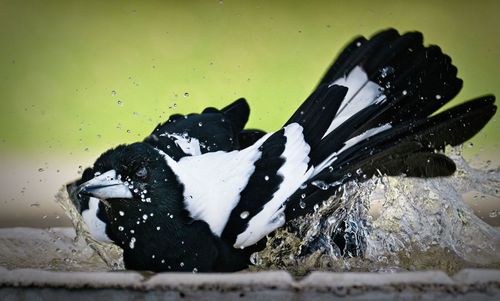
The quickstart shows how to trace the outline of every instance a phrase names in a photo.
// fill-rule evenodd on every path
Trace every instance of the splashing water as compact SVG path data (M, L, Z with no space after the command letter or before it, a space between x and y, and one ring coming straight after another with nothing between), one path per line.
M400 177L375 177L363 183L353 182L348 183L333 197L328 200L312 214L298 219L269 237L266 249L252 256L256 265L253 270L270 269L286 269L297 275L303 275L312 270L349 271L387 271L439 269L452 274L465 267L500 267L500 231L481 220L465 202L463 195L472 191L495 198L499 198L500 176L499 170L473 169L462 158L459 148L447 150L447 155L453 159L457 166L457 171L453 176L427 179Z
M457 164L457 172L451 177L427 179L400 177L375 177L362 183L354 182L347 183L332 197L316 208L315 212L292 222L269 236L266 249L251 256L252 270L286 269L297 275L303 275L313 270L348 271L387 271L440 269L451 274L465 267L500 267L500 232L477 217L464 201L463 195L472 191L497 198L500 181L500 170L474 169L465 162L457 149L451 149L446 152ZM119 247L94 240L86 230L82 219L69 200L65 189L61 189L56 198L72 220L77 233L75 240L83 238L107 265L109 269L123 269L122 252Z
M100 257L101 261L104 261L108 268L114 270L124 270L123 256L123 252L121 248L111 243L102 242L95 240L87 230L82 217L78 212L70 200L65 187L63 186L56 195L56 202L58 202L64 210L70 219L76 231L76 236L74 239L75 242L83 239L90 248Z

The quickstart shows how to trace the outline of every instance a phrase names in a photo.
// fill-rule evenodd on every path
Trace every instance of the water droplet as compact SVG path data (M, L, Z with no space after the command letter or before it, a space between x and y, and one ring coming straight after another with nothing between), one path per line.
M255 252L251 254L250 258L250 262L254 265L260 265L262 264L262 260L258 252Z
M135 237L132 237L129 243L129 245L130 249L134 249L136 240Z
M303 183L300 187L301 191L302 190L306 188L307 188L307 183Z
M188 97L191 95L187 92L186 91L183 95L185 96L183 97Z
M123 101L121 100L117 100L117 104L120 106L123 106Z
M246 219L249 215L249 212L248 211L244 211L240 214L240 218L242 219Z
M302 201L300 201L299 205L301 209L305 209L306 205L306 203Z
M322 190L327 190L329 187L330 186L323 181L317 180L312 182L311 183L311 184L321 189Z
M123 231L124 229L124 227L123 226L119 226L118 229L119 231Z
M403 90L402 93L402 95L407 95L408 91L407 93L407 90Z
M319 209L319 205L317 204L316 203L313 207L313 209L315 212Z
M155 257L154 253L152 256L153 260Z
M31 207L40 207L40 204L38 203L34 203L29 206Z
M122 216L124 216L124 212L123 211L119 211L119 215Z
M384 78L394 73L394 68L390 66L385 66L387 67L383 67L380 71L380 75L383 79Z
M440 100L442 96L438 94L435 96L436 100Z
M192 274L193 273L194 274L198 273L198 269L197 268L193 268Z
M266 175L264 178L266 182L267 181L269 180L269 176Z
M147 218L149 217L145 214L141 217L145 220L149 219Z
M112 90L111 93L112 96L116 96L117 94L118 93L114 90Z
M202 124L204 123L200 122L199 121L198 126L202 127L204 125Z
M43 168L39 168L38 171L39 172L43 172L45 170Z
M495 210L493 210L489 212L489 216L490 218L494 218L498 216L498 212Z
M156 229L158 231L160 231L161 227L159 226L157 226Z
M304 193L302 194L301 195L302 200L303 199L306 198L306 194Z
M184 267L184 263L182 262L180 262L180 267Z

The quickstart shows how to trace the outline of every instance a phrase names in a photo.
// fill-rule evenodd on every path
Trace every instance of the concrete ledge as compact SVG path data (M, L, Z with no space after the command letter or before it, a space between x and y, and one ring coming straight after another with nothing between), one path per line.
M134 272L54 272L28 269L8 270L0 267L0 300L68 300L104 299L115 300L157 300L161 299L178 300L199 300L207 299L230 300L245 298L256 300L325 300L335 297L345 300L472 300L500 300L500 270L482 270L472 269L462 270L451 278L439 271L388 273L341 273L315 272L301 280L295 280L288 272L282 271L251 273L217 274L168 273L154 274L142 274Z

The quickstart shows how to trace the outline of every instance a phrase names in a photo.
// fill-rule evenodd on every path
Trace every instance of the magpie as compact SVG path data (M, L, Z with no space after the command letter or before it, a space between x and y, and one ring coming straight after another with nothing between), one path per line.
M445 146L462 144L483 128L496 112L494 95L486 95L436 113L460 91L463 82L457 76L457 69L437 45L424 46L422 33L417 32L399 33L393 28L376 33L370 38L358 37L348 44L328 69L312 93L278 131L268 133L255 129L244 129L250 113L249 104L242 98L221 109L207 108L198 114L172 115L141 142L118 146L105 152L83 173L81 178L67 185L67 191L93 237L97 240L114 243L123 249L125 268L135 270L221 272L237 271L249 267L251 254L265 248L266 236L295 218L308 214L323 201L332 196L346 181L361 180L382 174L421 177L438 177L452 175L456 168L454 162L443 153Z

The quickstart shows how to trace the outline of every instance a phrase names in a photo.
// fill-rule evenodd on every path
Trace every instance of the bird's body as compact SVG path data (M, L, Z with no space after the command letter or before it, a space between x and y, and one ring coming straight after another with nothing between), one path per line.
M436 115L429 117L457 94L462 84L449 57L443 54L437 46L423 47L421 33L398 34L396 30L386 30L369 39L358 38L348 45L328 70L313 93L297 110L282 128L272 133L244 129L249 113L248 104L242 98L222 109L207 108L201 114L175 115L159 126L142 142L119 146L104 153L91 168L87 169L80 180L67 186L70 196L82 215L90 231L96 239L114 242L124 250L124 261L127 268L157 271L235 271L248 267L250 254L263 248L266 236L290 220L308 213L319 203L332 195L346 181L367 178L377 173L426 177L451 175L455 169L454 163L440 152L447 144L456 145L469 139L482 128L495 113L494 96L481 97Z

